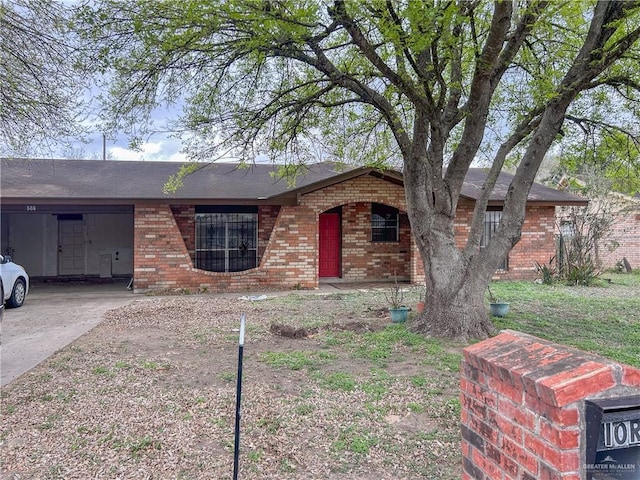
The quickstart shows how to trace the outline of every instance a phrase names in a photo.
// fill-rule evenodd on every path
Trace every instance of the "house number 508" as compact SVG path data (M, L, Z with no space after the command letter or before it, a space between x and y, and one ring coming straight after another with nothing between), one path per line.
M26 208L27 211L36 211L37 209L36 205L27 205Z

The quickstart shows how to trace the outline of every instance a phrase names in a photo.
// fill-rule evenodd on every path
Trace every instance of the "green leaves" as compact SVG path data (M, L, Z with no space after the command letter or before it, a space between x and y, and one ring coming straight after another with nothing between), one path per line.
M628 178L637 172L640 106L639 65L640 12L637 1L530 2L432 2L277 0L184 0L97 0L92 10L82 9L74 24L86 40L87 58L93 59L111 87L105 111L108 126L140 136L151 129L155 107L172 103L184 107L172 128L187 135L187 155L206 161L223 156L250 161L264 154L283 164L301 164L324 160L403 168L411 224L427 265L452 256L460 264L448 266L462 278L490 277L487 258L504 258L520 237L528 193L544 156L553 147L570 151L586 138L603 149L593 159L628 167ZM477 205L469 238L459 255L450 252L448 245L456 245L454 219L465 175L471 165L484 160L496 173L508 163L517 173L506 201L499 239L477 256L483 212L492 192L492 179L485 185ZM632 139L625 150L615 138Z
M195 0L182 2L102 0L92 11L87 6L79 10L74 24L91 46L97 66L113 77L109 113L113 128L136 126L143 134L153 108L164 102L185 102L181 125L196 134L189 150L193 156L206 157L216 150L231 149L240 159L271 151L290 159L338 158L347 161L383 163L400 154L403 142L412 140L416 110L426 109L430 124L442 129L445 142L460 122L465 122L475 63L492 25L493 5L483 2L474 4L407 2L345 2L340 10L310 1L265 1L231 0L212 3ZM536 1L529 6L519 6L513 14L510 36L514 33L520 18L536 7L539 13L526 39L495 92L488 116L506 111L496 132L505 139L532 108L542 108L558 95L559 84L582 45L588 26L588 5L582 2L554 3L539 9ZM619 41L631 27L621 24L612 39ZM449 143L449 152L457 151L466 139L458 138ZM446 112L451 123L442 123ZM431 158L435 162L444 162L445 158Z

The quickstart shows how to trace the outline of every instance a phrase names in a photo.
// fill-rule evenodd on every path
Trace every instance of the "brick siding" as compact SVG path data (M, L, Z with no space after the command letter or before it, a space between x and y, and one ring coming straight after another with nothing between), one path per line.
M555 254L555 206L529 206L526 211L526 216L520 240L508 255L508 270L496 272L495 278L514 280L535 278L536 274L535 268L536 262L546 265ZM463 205L458 208L454 226L456 234L457 247L463 248L470 229L470 225L473 209L473 205Z
M596 258L597 266L603 270L616 268L618 263L625 257L634 269L640 268L640 198L627 196L615 193L611 193L604 201L597 199L591 201L587 210L587 214L599 216L604 212L612 217L612 223L610 228L596 246ZM558 224L565 220L571 220L564 207L559 207L556 211L557 220ZM556 234L560 233L557 229Z
M192 259L194 258L195 248L195 205L172 205L171 210L174 216L177 225L180 231L186 247Z
M408 217L404 214L400 215L398 242L371 242L371 219L372 203L358 202L343 206L342 211L342 278L347 281L382 280L393 280L396 275L399 280L410 280L411 235Z
M424 282L424 269L409 227L407 215L400 215L400 242L371 242L371 203L386 204L406 213L404 190L402 186L370 175L365 175L302 195L297 206L260 206L258 226L259 267L246 271L230 273L210 272L196 269L193 262L195 246L195 205L182 205L136 204L134 218L134 290L138 292L173 289L220 291L246 291L258 289L318 288L317 246L318 242L318 215L339 206L342 211L342 278L346 281L388 280L395 274L400 278L416 283ZM553 227L554 207L533 207L528 209L521 242L512 251L509 258L509 270L498 275L502 278L531 278L535 276L534 261L547 262L554 252ZM461 243L472 211L471 207L460 206L456 223L456 232Z
M191 259L195 260L195 205L172 205L171 209ZM267 206L258 206L258 257L260 260L263 256L277 217L280 206Z
M461 371L461 422L463 465L462 480L503 480L516 479L579 480L584 478L584 466L585 436L581 422L584 399L622 395L640 394L640 370L613 362L594 355L513 331L506 331L493 338L465 348Z
M640 206L636 206L636 211L625 212L615 215L615 220L608 235L598 246L598 256L603 268L615 268L617 262L626 257L633 269L640 269L640 212Z

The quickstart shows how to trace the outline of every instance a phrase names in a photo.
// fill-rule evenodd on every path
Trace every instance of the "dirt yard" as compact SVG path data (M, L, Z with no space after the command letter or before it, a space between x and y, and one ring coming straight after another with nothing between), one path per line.
M0 476L4 479L222 479L232 477L239 317L245 311L247 319L242 404L240 479L460 479L458 375L460 349L410 333L404 325L391 325L381 291L328 295L294 294L257 301L209 296L144 297L125 308L110 311L99 326L2 390L2 417L0 427Z

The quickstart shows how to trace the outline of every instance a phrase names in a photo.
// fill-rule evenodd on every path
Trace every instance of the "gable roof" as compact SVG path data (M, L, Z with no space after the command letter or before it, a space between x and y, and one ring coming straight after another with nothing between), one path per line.
M371 175L402 185L402 174L394 171L381 171L367 167L348 167L329 162L313 164L301 169L293 185L278 175L278 166L270 164L255 164L242 168L236 164L214 163L203 167L184 179L184 186L174 193L164 194L163 187L170 177L177 173L183 163L167 162L30 159L2 159L0 166L0 200L4 203L50 202L61 203L112 203L121 204L145 201L172 203L180 202L242 204L296 204L297 196L363 175ZM534 183L529 196L530 202L558 205L586 204L588 200ZM477 198L486 174L484 169L470 169L461 193L462 197L472 201ZM512 178L511 174L501 173L490 200L494 202L502 201Z

